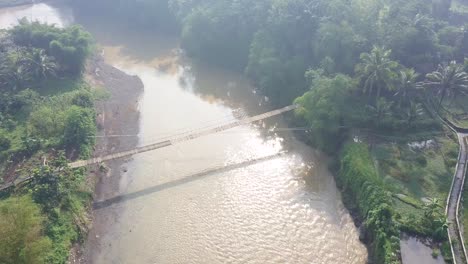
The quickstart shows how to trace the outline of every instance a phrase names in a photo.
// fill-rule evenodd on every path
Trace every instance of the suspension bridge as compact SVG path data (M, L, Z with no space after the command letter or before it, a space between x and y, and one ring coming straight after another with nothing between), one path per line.
M81 160L69 163L70 168L74 168L85 167L90 165L97 164L107 161L128 157L141 153L147 152L177 144L212 134L227 130L232 128L262 120L291 111L297 108L297 105L291 105L251 117L247 117L242 119L230 122L210 128L196 130L186 134L177 135L155 143L135 148L131 150L115 153L100 157L96 157L86 160Z
M129 157L137 154L151 151L171 146L205 136L217 133L240 126L256 122L288 112L298 108L298 105L291 105L251 117L246 117L233 121L229 121L223 124L207 128L204 128L168 137L155 143L139 147L129 150L92 158L87 160L80 160L68 163L70 168L77 168L84 167L108 161ZM14 181L0 186L0 191L15 186L32 179L32 177L25 178L17 179Z

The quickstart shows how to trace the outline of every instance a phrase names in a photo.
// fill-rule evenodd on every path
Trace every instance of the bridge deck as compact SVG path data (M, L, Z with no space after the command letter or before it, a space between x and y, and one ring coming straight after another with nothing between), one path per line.
M175 136L167 140L129 150L100 157L96 157L88 160L80 160L68 164L72 168L76 168L83 167L107 161L131 156L140 153L151 151L194 139L227 130L239 126L262 120L291 111L297 108L297 105L291 105L286 107L258 115L231 122L212 128L204 129L183 135Z

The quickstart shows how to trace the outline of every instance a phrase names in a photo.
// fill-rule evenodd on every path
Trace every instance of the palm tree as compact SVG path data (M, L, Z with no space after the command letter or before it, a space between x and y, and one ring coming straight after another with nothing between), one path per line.
M22 59L17 57L13 57L13 58L2 61L2 65L0 67L0 76L1 84L7 86L12 90L16 90L22 88L24 84L30 80L30 76L26 66Z
M417 87L417 83L416 81L419 75L420 74L416 73L414 69L407 69L400 71L400 78L398 87L398 91L394 95L399 97L399 105L401 106L402 103L407 101L409 96Z
M405 113L406 120L408 127L411 127L412 124L416 119L424 114L424 110L421 104L420 103L410 102L409 106L406 112Z
M378 127L385 117L389 116L391 113L391 108L393 104L393 102L389 102L383 98L378 98L375 106L369 105L367 105L367 107L372 116L372 118L374 121L377 127Z
M364 83L363 90L364 88L364 93L372 94L375 89L376 91L376 97L379 98L381 93L381 89L392 89L392 82L395 75L394 70L398 67L398 63L390 59L391 50L388 50L381 47L374 46L370 53L362 53L360 57L362 62L356 66L356 71L360 76Z
M463 66L459 65L454 61L451 61L448 65L444 67L441 65L438 66L437 70L433 72L426 75L426 80L423 84L424 87L435 89L438 96L440 96L439 103L439 109L442 105L444 99L448 98L453 97L457 94L463 94L468 95L468 74L464 71Z
M29 68L33 75L40 80L46 79L50 76L55 76L57 69L57 64L54 59L46 54L44 50L40 49L34 49L29 55L27 59L29 63Z

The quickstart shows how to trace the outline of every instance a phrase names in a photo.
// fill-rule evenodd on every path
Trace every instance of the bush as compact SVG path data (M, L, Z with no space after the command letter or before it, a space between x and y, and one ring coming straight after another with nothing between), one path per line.
M9 198L0 202L0 263L7 264L37 264L48 263L46 259L51 249L51 241L42 235L44 217L41 214L38 206L33 202L29 196Z
M345 105L348 92L351 88L351 80L348 76L342 75L338 75L333 78L330 78L318 75L312 82L311 90L295 100L295 104L300 106L295 112L296 117L304 121L311 128L311 139L315 146L329 153L335 151L340 145L343 133L343 121L347 113Z
M94 144L95 140L94 137L96 133L95 118L94 111L76 106L73 106L67 111L66 116L65 126L64 141L65 145L69 147L74 147L82 150L88 146Z
M9 149L11 145L11 142L9 138L8 137L6 132L2 130L0 130L0 152L1 152L5 151Z
M399 240L394 238L399 237L399 229L394 219L395 215L392 205L388 203L392 200L384 188L382 183L374 167L368 148L364 144L350 143L344 147L341 157L341 168L337 178L337 181L351 199L358 211L359 215L363 220L364 224L367 228L372 244L371 243L373 256L377 263L399 263L397 253L399 250Z
M78 26L73 26L62 29L51 25L43 24L39 22L30 22L26 19L22 19L19 24L10 30L13 40L17 45L42 49L46 51L47 55L54 57L65 72L72 74L78 74L82 72L87 58L91 51L91 47L92 39L90 34Z
M426 160L425 156L421 155L418 155L416 158L416 162L420 165L424 167L427 166L427 158Z
M48 166L44 166L33 170L33 179L30 183L29 187L34 201L40 205L43 211L47 216L47 223L45 232L52 242L53 250L47 258L47 263L56 264L61 264L66 263L69 253L69 249L73 242L77 242L83 237L84 233L83 229L86 225L85 219L86 214L85 205L89 203L91 196L84 185L85 181L84 170L72 170L67 167L67 160L62 153L59 157L50 161Z
M94 106L94 102L93 97L91 93L85 90L81 90L72 96L72 104L78 106L85 108L91 108Z
M55 137L63 135L65 123L65 115L64 113L46 105L43 105L31 113L29 119L29 125L33 133L45 139L49 139Z

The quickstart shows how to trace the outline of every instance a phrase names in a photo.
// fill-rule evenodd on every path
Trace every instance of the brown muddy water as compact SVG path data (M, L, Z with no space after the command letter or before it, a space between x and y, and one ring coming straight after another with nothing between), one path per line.
M85 244L85 257L88 263L338 263L361 264L367 262L367 250L358 238L358 233L348 212L344 207L332 176L327 169L326 159L319 153L294 139L279 118L263 124L247 125L163 149L139 155L122 165L118 193L123 197L98 208L95 217L106 217L108 222L106 230L92 230L94 242ZM38 4L0 10L0 26L7 27L22 17L64 25L79 23L92 33L103 52L106 62L129 74L138 76L144 84L144 91L140 98L139 145L153 143L164 137L200 128L208 127L245 116L267 111L267 98L261 97L249 83L240 75L211 67L196 65L181 55L177 38L128 30L121 26L76 14L69 7ZM284 151L284 155L228 170L210 170L226 165L240 163L278 153ZM271 127L276 127L281 133L271 132ZM113 135L111 136L131 137L136 135Z

